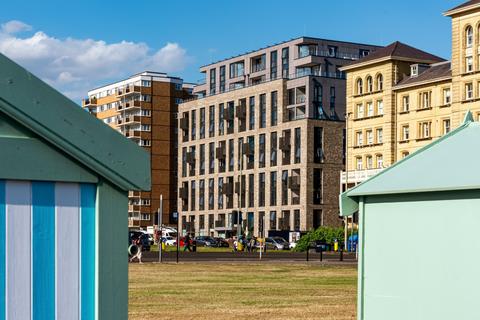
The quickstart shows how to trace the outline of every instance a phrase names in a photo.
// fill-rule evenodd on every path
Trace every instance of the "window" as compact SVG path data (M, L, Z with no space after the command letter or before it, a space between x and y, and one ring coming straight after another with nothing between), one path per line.
M408 141L410 137L409 127L408 125L404 125L403 127L402 125L402 141Z
M330 87L330 116L332 119L336 119L335 102L336 104L336 90L334 86Z
M313 145L314 149L314 163L322 163L324 158L323 145L323 128L321 127L314 127L314 141Z
M271 133L270 142L270 166L276 166L277 164L277 132L273 132Z
M301 128L295 128L294 135L294 146L295 150L294 159L294 163L300 163L301 161Z
M224 112L225 112L224 108L224 104L222 102L219 106L219 121L218 125L219 129L219 135L223 135L224 133Z
M322 191L323 181L323 170L320 168L314 168L313 171L313 204L317 205L322 204L323 190Z
M358 79L356 83L357 96L358 95L364 94L363 93L363 83L362 79Z
M418 128L418 137L419 139L423 139L430 138L431 132L431 122L426 121L424 122L420 122Z
M216 93L216 69L211 69L210 72L210 94L212 95Z
M313 102L314 108L314 118L317 119L323 119L325 118L323 106L323 88L321 84L317 82L314 77L313 82L314 80L314 98Z
M195 146L191 146L190 148L189 157L187 157L187 162L191 163L190 164L190 169L189 176L195 176L196 166L196 148Z
M191 211L195 211L196 209L196 202L195 204L196 198L196 183L195 181L191 181L191 188L190 209Z
M209 137L214 137L215 133L215 106L213 105L209 107Z
M373 131L371 130L366 130L366 132L367 144L369 145L373 144L374 140L373 139Z
M200 169L199 173L200 175L204 175L205 173L205 144L201 144L200 147Z
M357 113L357 117L355 118L359 119L364 117L364 108L363 104L357 104L356 109Z
M363 144L363 133L361 131L357 131L359 132L356 132L356 145L358 146L362 146Z
M366 169L372 169L373 167L373 157L371 155L367 155L366 158Z
M265 128L266 126L266 94L261 94L259 98L260 98L259 104L260 112L260 128Z
M371 76L370 76L368 77L367 78L367 92L369 93L373 92L373 81Z
M420 99L420 109L426 109L431 107L431 91L427 91L429 92L422 92L419 97Z
M383 168L383 156L381 155L377 155L376 158L376 165L377 169L379 169Z
M265 62L266 60L266 55L264 54L261 55L256 57L251 58L250 62L251 66L251 72L253 73L265 70L266 66Z
M449 105L451 102L451 92L450 88L447 88L443 89L443 101L444 105Z
M187 175L187 165L186 159L187 149L188 148L184 147L182 149L182 177L186 177Z
M270 186L269 190L270 196L270 206L276 206L277 204L277 173L278 172L274 171L270 173Z
M238 62L230 64L230 79L242 76L244 75L244 62L242 61L240 62Z
M205 108L201 108L200 111L200 139L206 138L205 137Z
M402 102L403 112L408 112L409 110L409 96L407 95L402 97Z
M271 91L271 104L270 102L271 108L271 116L270 118L271 122L271 126L276 126L278 121L278 93L277 91L273 91L272 93Z
M265 166L265 155L266 151L265 140L265 134L260 134L259 139L259 168L264 168Z
M467 83L465 86L465 99L468 100L473 99L473 84L471 83Z
M248 189L248 207L254 207L254 174L249 174L248 178L249 182Z
M141 85L144 87L149 87L151 86L151 82L147 80L142 80Z
M209 174L211 174L215 172L215 146L214 142L210 142L212 143L209 143Z
M269 224L270 222L270 230L276 230L277 228L277 218L276 211L270 211Z
M235 123L234 119L235 108L234 103L233 101L229 101L227 104L227 111L226 109L227 115L227 133L229 134L234 133L234 123Z
M253 96L249 98L249 130L254 130L255 128L255 97Z
M473 28L470 26L469 25L466 29L465 36L466 34L465 44L467 48L468 48L472 47L473 43Z
M300 210L296 209L298 210L294 210L294 231L300 231Z
M447 119L443 120L443 134L446 134L450 132L451 130L451 126L450 119Z
M337 47L335 46L328 46L328 53L330 57L335 57L337 54Z
M226 67L225 66L221 66L220 69L220 80L219 89L220 93L223 93L225 90L225 76L226 70L225 72Z
M249 151L249 152L247 156L247 169L252 169L254 168L255 156L255 137L253 136L249 136L248 138L247 136L247 140Z
M265 205L265 173L260 173L259 176L259 186L258 195L259 197L258 202L258 206L260 207L264 207Z
M376 81L376 85L377 91L382 91L383 89L383 76L384 75L380 74L378 76L377 74Z
M356 160L356 169L359 170L363 170L363 164L362 157L357 157Z
M219 177L221 178L218 178L218 188L217 195L218 193L217 201L217 205L218 209L223 209L223 189L223 177Z
M237 166L238 170L242 170L243 168L243 164L244 148L244 142L243 137L241 137L238 139L238 143L237 145L238 149Z
M191 113L191 140L195 140L196 138L196 110L192 110Z
M383 115L384 113L383 104L383 100L378 100L377 103L377 115Z
M282 178L281 182L282 190L282 205L288 205L288 170L283 170L282 173Z
M272 51L270 54L270 79L273 80L277 78L277 51Z
M201 211L205 210L205 179L204 181L203 179L199 181L199 210Z
M379 144L383 143L383 130L382 128L378 128L377 130L376 128L376 143Z
M208 184L209 182L208 189L208 208L209 210L213 210L214 208L214 179L212 178L210 178Z
M229 157L228 162L228 171L233 171L234 169L234 140L232 139L231 138L228 142L228 153Z
M471 56L467 57L466 56L465 71L466 72L472 72L473 70L473 57Z
M289 49L288 47L282 49L282 77L284 78L288 78L289 74Z
M374 116L374 112L373 103L371 102L367 102L367 116L370 117Z

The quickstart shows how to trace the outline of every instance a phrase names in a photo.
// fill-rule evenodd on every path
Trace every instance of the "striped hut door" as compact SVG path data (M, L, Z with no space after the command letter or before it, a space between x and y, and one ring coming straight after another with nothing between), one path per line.
M96 186L89 184L12 181L0 180L0 239L6 246L0 246L0 320L87 319L95 319L95 208Z

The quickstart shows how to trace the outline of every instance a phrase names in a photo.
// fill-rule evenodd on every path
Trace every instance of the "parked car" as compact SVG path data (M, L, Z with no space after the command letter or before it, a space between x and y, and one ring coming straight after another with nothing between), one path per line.
M145 233L141 231L129 231L129 236L128 243L129 247L132 243L134 241L140 238L142 246L142 251L150 251L150 242L148 234Z
M162 240L165 244L167 246L176 246L176 238L170 237L172 236L166 236L168 237L163 237Z
M265 239L266 243L266 246L267 250L288 250L289 248L289 244L286 240L281 237L269 237Z
M295 242L290 242L289 245L289 249L294 249L296 247L297 243Z
M204 246L211 247L215 247L217 246L217 242L213 237L207 236L198 236L194 239L196 242L197 246Z
M227 248L231 245L229 245L228 241L223 238L219 237L214 237L214 241L215 240L217 244L216 246L219 247L223 247Z

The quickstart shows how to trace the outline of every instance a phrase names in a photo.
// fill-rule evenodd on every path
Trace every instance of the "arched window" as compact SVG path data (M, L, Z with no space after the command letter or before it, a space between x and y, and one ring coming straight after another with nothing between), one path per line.
M373 81L371 76L370 76L368 77L367 78L367 92L372 92L373 90Z
M465 41L466 43L466 47L469 48L473 46L473 28L470 26L469 25L466 29L466 34L465 32L466 37Z
M383 76L384 75L381 74L377 75L376 82L377 90L379 91L383 90Z
M362 79L358 79L356 83L357 87L357 94L363 94L363 83Z

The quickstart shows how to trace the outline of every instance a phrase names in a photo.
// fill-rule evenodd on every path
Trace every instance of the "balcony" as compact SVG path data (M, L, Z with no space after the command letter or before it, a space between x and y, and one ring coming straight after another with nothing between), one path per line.
M348 171L348 177L346 172L342 172L341 175L341 184L346 184L348 178L348 184L355 184L360 183L374 176L384 170L384 168L380 168L382 169L374 169L360 170Z
M300 177L296 176L293 176L288 178L288 186L291 190L295 190L296 191L300 190Z
M135 93L140 94L141 92L141 86L131 85L125 87L124 88L118 89L116 93L117 97L121 97L133 94Z
M143 102L138 100L130 100L132 101L124 102L119 102L117 106L117 111L126 111L130 110L139 109L143 106Z
M291 148L291 146L288 138L284 137L280 137L279 142L279 149L283 151L289 151Z
M117 125L122 126L136 124L141 124L141 116L133 116L129 115L131 116L119 117L117 121Z
M90 98L83 99L82 102L83 107L88 109L91 112L96 112L97 103L97 99L94 97L90 99Z

